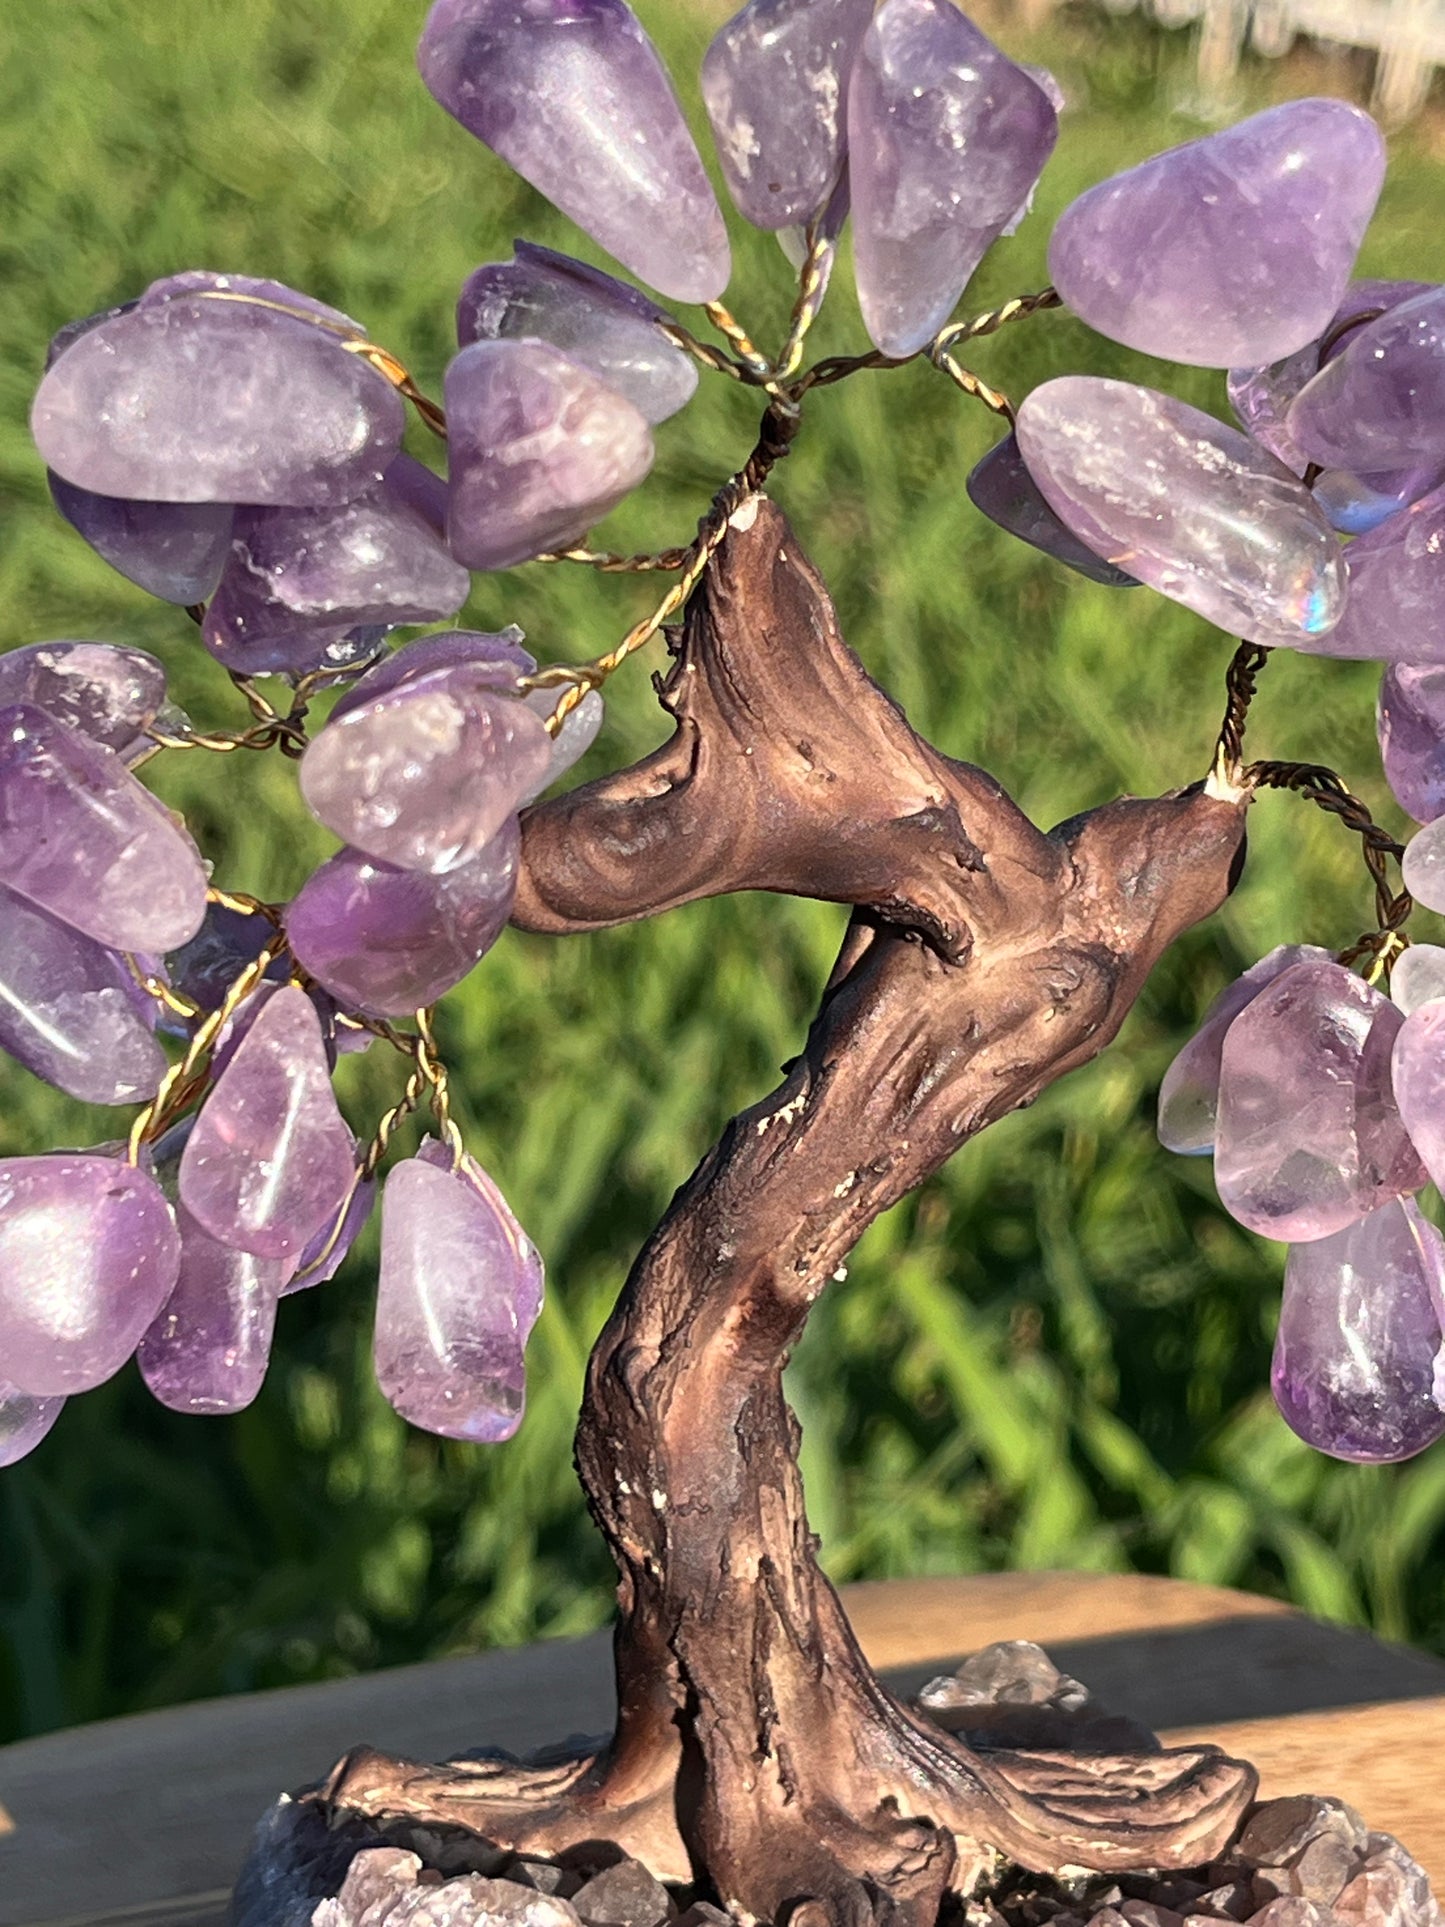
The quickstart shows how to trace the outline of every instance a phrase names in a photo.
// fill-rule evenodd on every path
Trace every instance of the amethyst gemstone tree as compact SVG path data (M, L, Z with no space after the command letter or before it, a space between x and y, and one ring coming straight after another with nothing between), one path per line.
M711 342L613 274L527 244L467 280L443 409L351 318L277 282L192 270L61 332L34 401L33 430L62 514L130 580L189 611L250 713L243 729L206 731L167 705L160 664L106 644L43 643L0 660L0 1043L40 1077L98 1103L142 1105L123 1141L0 1166L0 1463L39 1446L64 1404L135 1357L157 1398L183 1411L237 1411L257 1393L281 1295L329 1279L381 1194L376 1375L411 1422L465 1441L502 1440L523 1421L525 1342L542 1303L542 1258L453 1122L431 1011L511 922L550 936L603 929L706 896L761 889L851 905L851 924L813 1024L780 1088L730 1124L642 1251L592 1357L576 1449L584 1491L620 1569L616 1732L600 1747L531 1764L480 1756L433 1768L362 1747L265 1829L238 1917L249 1927L409 1918L511 1919L492 1882L418 1887L416 1849L549 1859L601 1843L751 1921L928 1926L1012 1865L1037 1873L1224 1867L1250 1814L1255 1774L1212 1749L1033 1747L947 1729L872 1676L814 1555L781 1373L813 1306L865 1228L962 1145L1110 1042L1163 949L1222 903L1240 872L1247 810L1261 788L1295 788L1362 838L1376 925L1341 955L1286 941L1226 993L1164 1083L1159 1132L1171 1150L1218 1156L1221 1200L1246 1226L1291 1242L1273 1383L1284 1418L1321 1451L1372 1463L1408 1457L1445 1434L1445 1246L1413 1198L1445 1173L1445 951L1406 947L1411 898L1387 866L1445 911L1445 818L1404 852L1330 769L1245 759L1244 722L1272 648L1387 659L1381 726L1387 776L1422 822L1445 810L1445 700L1439 680L1445 289L1349 280L1383 175L1383 143L1369 118L1336 101L1299 101L1157 157L1082 196L1056 227L1051 288L951 321L982 254L1024 217L1059 130L1055 83L1010 59L946 0L750 0L708 51L701 87L734 201L801 260L787 339L765 353L723 303L731 256L722 214L665 68L625 0L437 0L421 36L420 74L442 105L668 301L700 301ZM862 668L767 484L830 385L918 358L999 419L1000 441L967 483L981 512L1095 582L1168 595L1236 638L1219 738L1167 796L1122 799L1040 831L988 775L931 747ZM230 893L136 772L163 751L277 751L297 764L299 798L342 844L288 905ZM538 666L516 631L393 640L398 626L456 615L473 571L531 562L674 577L652 614L595 662ZM632 557L590 546L590 525L647 478L654 425L687 403L702 372L757 392L757 444L680 546ZM961 359L966 345L1067 303L1102 335L1163 357L1228 370L1238 427L1136 384L1071 373L1014 402ZM604 683L675 618L659 695L675 733L642 763L539 802L598 735ZM866 351L810 363L807 349L851 207ZM358 1138L331 1091L338 1055L380 1043L407 1066L397 1103ZM320 1827L334 1878L319 1886L282 1850L304 1816ZM1402 1850L1359 1833L1357 1880L1417 1880ZM401 451L406 403L449 449L446 477ZM429 1108L436 1132L377 1183L404 1119Z

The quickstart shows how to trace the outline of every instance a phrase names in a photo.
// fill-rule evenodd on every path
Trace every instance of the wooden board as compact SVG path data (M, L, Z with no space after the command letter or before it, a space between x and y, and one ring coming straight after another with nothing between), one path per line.
M434 1759L484 1741L523 1751L574 1732L605 1732L613 1712L608 1639L602 1635L388 1671L357 1679L203 1703L45 1736L0 1751L0 1804L12 1823L0 1841L0 1927L216 1927L251 1824L280 1789L319 1776L346 1747L361 1740ZM1354 1802L1372 1823L1400 1834L1445 1890L1445 1665L1426 1656L1308 1620L1269 1600L1131 1575L1007 1574L858 1585L844 1594L865 1652L905 1690L997 1638L1034 1638L1108 1704L1182 1740L1213 1739L1261 1764L1266 1792L1332 1791Z

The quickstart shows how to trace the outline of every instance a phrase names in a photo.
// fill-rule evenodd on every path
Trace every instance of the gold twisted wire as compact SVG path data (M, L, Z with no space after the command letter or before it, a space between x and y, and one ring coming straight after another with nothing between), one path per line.
M800 272L798 291L790 319L789 333L772 372L780 383L788 383L800 368L808 335L821 310L829 283L836 252L835 243L823 234L820 223L815 223L808 231L806 256Z

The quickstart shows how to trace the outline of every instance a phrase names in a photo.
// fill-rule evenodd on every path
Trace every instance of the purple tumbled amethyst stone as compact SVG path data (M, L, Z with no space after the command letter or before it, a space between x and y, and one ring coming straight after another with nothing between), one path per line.
M598 376L604 384L626 397L650 424L661 422L680 410L695 393L700 375L697 363L662 334L663 311L641 292L586 264L540 246L517 241L512 262L484 264L464 284L457 307L457 339L462 348L480 340L531 339L545 342Z
M375 1176L358 1179L342 1211L333 1214L314 1236L297 1261L295 1270L285 1284L283 1297L330 1281L337 1273L370 1218L376 1202L378 1184Z
M385 1184L375 1340L376 1375L382 1390L395 1409L413 1424L448 1437L493 1443L513 1436L522 1420L525 1395L524 1347L542 1304L542 1261L489 1176L468 1156L454 1172L450 1153L434 1143L393 1169Z
M1393 1088L1401 1116L1427 1173L1438 1188L1445 1177L1445 1002L1434 1000L1422 1004L1403 1020L1393 1047Z
M1339 99L1286 101L1235 126L1167 151L1087 191L1059 217L1049 248L1049 273L1066 304L1096 331L1144 352L1174 361L1219 368L1278 361L1322 334L1339 305L1384 180L1385 148L1379 129L1363 111Z
M442 106L635 274L671 299L704 303L723 294L731 273L730 250L720 209L664 67L645 32L624 0L436 0L426 20L417 56L422 79Z
M0 1377L0 1469L16 1464L36 1448L50 1432L66 1402L63 1397L37 1398L23 1392Z
M366 331L359 322L342 311L307 294L270 279L208 270L186 270L150 283L136 305L147 308L181 298L202 295L229 303L247 301L284 310L307 321L319 322L343 338L365 338Z
M229 505L209 503L169 503L129 501L77 488L51 471L48 478L55 508L109 565L149 594L186 607L204 602L214 592L229 550L234 512Z
M726 185L735 205L751 224L767 231L807 225L823 212L840 178L846 146L846 116L849 76L874 10L874 0L751 0L720 29L703 57L701 87Z
M849 86L847 120L857 286L865 324L875 345L888 355L907 356L922 347L945 323L986 250L1021 217L1057 137L1057 110L1036 79L1009 59L949 0L885 0L863 38Z
M1442 593L1445 589L1445 489L1440 487L1350 543L1344 554L1349 588L1341 620L1330 630L1296 644L1308 653L1335 657L1426 664L1445 661L1445 628L1440 619Z
M1445 462L1445 288L1437 287L1391 308L1383 316L1354 332L1342 350L1296 396L1285 419L1289 435L1310 460L1357 474L1384 472L1413 465Z
M351 1184L356 1166L355 1143L335 1101L321 1027L315 1008L304 992L288 986L278 989L264 1003L203 1105L180 1162L180 1201L212 1237L239 1250L274 1259L295 1258L339 1208Z
M169 981L207 1013L219 1008L232 984L253 961L275 931L269 920L259 914L247 914L222 904L209 904L201 927L193 938L167 958ZM284 958L278 958L268 974L272 980L284 981L289 973Z
M334 721L390 691L438 670L467 665L478 669L500 690L511 690L519 677L533 674L538 664L522 646L523 632L514 626L500 633L448 631L417 638L391 653L347 688L330 713Z
M1314 946L1283 944L1266 955L1221 992L1211 1004L1198 1031L1171 1064L1161 1084L1158 1102L1157 1132L1162 1146L1178 1155L1208 1155L1214 1148L1221 1062L1226 1034L1237 1016L1284 971L1307 959L1330 962L1330 952Z
M314 873L288 908L285 927L294 954L305 970L349 1008L375 1015L401 1015L432 1003L462 980L492 945L507 923L515 890L521 842L515 817L507 820L477 858L441 876L378 863L357 850L343 850Z
M605 716L604 699L598 690L588 690L577 705L566 715L556 736L551 739L549 766L546 772L523 797L523 803L529 802L549 788L580 760L599 735ZM524 698L526 705L545 721L554 711L558 696L558 690L545 688L529 692Z
M488 666L461 664L407 681L332 721L309 745L299 769L303 795L318 819L351 846L384 863L440 875L475 860L550 768L551 740L535 712L497 689Z
M1051 509L1093 552L1237 636L1273 646L1298 646L1333 629L1344 608L1346 571L1340 543L1301 481L1249 437L1176 399L1126 382L1070 375L1047 382L1028 395L1017 413L1016 436L1027 467Z
M142 1103L155 1095L168 1062L154 1035L159 1006L138 989L122 958L8 890L0 888L0 1047L40 1078L82 1101L106 1105Z
M1268 1237L1301 1244L1330 1236L1395 1197L1421 1189L1426 1172L1406 1133L1392 1090L1391 1051L1404 1020L1396 1005L1330 959L1307 959L1285 971L1261 991L1234 1020L1224 1036L1219 1084L1215 1176L1221 1202L1238 1222Z
M1445 815L1445 665L1391 663L1382 679L1377 706L1377 731L1386 779L1399 805L1423 825Z
M260 1257L218 1243L181 1205L176 1212L181 1248L178 1280L168 1300L139 1343L137 1361L146 1384L161 1404L180 1412L214 1414L237 1412L252 1403L260 1390L268 1365L278 1301L287 1272L286 1260Z
M1328 1238L1293 1248L1288 1255L1271 1377L1276 1403L1289 1426L1307 1443L1335 1458L1360 1463L1391 1463L1411 1458L1445 1435L1445 1410L1437 1399L1437 1364L1442 1354L1441 1320L1445 1313L1445 1241L1409 1199L1390 1202Z
M302 674L356 659L355 629L429 621L457 614L471 591L470 575L449 556L442 534L389 482L394 462L380 485L339 506L312 509L252 508L237 511L231 555L201 629L209 652L236 674Z
M653 439L644 416L621 394L606 386L589 370L540 341L480 341L460 351L445 376L451 486L448 532L452 555L472 570L509 568L543 552L575 543L647 477L655 457Z
M1428 944L1412 943L1395 961L1391 972L1390 997L1408 1017L1425 1004L1445 999L1445 948Z
M8 1381L35 1397L61 1397L91 1389L120 1369L174 1287L181 1245L168 1205L150 1174L109 1156L78 1153L0 1160L0 1354Z
M160 954L187 941L200 927L206 907L207 877L194 844L159 802L145 790L115 754L26 703L0 709L0 882L110 949Z
M0 653L0 704L29 703L128 761L148 745L144 734L166 703L166 677L163 665L151 655L133 648L91 641L65 640L38 643Z
M393 385L325 328L252 302L217 301L197 294L142 306L99 323L70 345L43 378L32 409L31 428L43 460L66 481L91 492L135 501L312 506L341 504L376 484L401 443L405 406Z
M1113 587L1138 586L1137 579L1094 554L1058 517L1043 496L1023 460L1014 434L1008 435L978 462L966 481L968 497L980 511L998 526L1091 580Z
M1445 914L1445 816L1431 821L1407 843L1401 867L1405 888L1420 903L1439 914Z

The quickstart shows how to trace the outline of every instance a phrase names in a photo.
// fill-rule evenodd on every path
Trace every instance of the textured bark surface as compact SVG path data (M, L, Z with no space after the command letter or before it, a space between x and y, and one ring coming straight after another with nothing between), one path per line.
M592 1359L577 1451L585 1492L622 1572L616 1644L620 1713L616 1737L598 1756L528 1769L487 1762L427 1769L364 1750L343 1761L325 1791L338 1805L470 1826L491 1840L540 1853L606 1838L672 1878L697 1878L754 1917L847 1922L896 1916L929 1927L949 1889L966 1891L1000 1853L1034 1869L1190 1866L1221 1852L1254 1793L1252 1770L1208 1750L1102 1758L971 1750L893 1701L868 1670L814 1556L780 1376L812 1306L873 1218L935 1171L961 1144L1110 1042L1163 948L1226 897L1242 848L1244 806L1193 793L1111 804L1042 834L983 772L944 757L920 739L843 643L824 589L775 506L761 497L741 511L692 606L662 700L678 725L670 743L639 765L530 813L517 922L556 934L608 926L713 893L768 888L857 906L818 1016L781 1089L730 1124L641 1254Z

